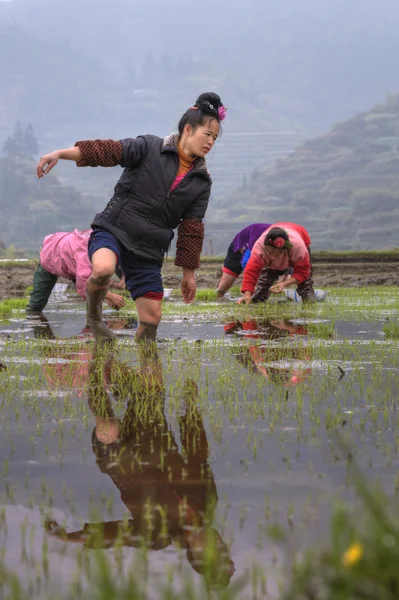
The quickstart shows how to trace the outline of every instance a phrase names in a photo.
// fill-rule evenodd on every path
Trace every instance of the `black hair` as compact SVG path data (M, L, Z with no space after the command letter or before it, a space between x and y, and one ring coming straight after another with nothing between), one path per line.
M178 127L179 136L181 137L183 133L184 128L188 123L194 130L199 126L204 125L207 120L215 119L220 125L219 109L223 104L219 95L212 92L201 94L197 99L193 107L191 107L184 113L179 122Z
M273 241L278 238L281 238L287 241L289 240L289 238L288 234L283 228L279 227L273 227L268 233L265 238L265 245Z
M188 547L186 550L186 556L189 563L195 572L204 577L207 586L212 588L221 590L227 587L229 584L234 572L230 570L230 564L232 563L225 543L221 541L220 554L215 562L213 558L211 561L195 559L194 553Z

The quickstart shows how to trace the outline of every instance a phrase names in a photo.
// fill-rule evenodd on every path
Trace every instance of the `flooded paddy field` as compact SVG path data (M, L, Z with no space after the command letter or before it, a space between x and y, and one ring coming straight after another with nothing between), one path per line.
M337 502L348 503L356 514L359 502L353 481L354 469L360 467L370 485L380 485L393 502L399 488L398 427L399 299L396 286L331 290L328 301L310 307L284 301L245 307L229 302L197 302L188 307L177 300L165 303L156 348L142 350L133 342L137 323L132 301L122 312L105 311L106 318L117 336L114 345L98 348L85 322L85 304L63 299L49 304L42 317L27 317L23 309L11 305L0 323L0 473L0 598L243 598L248 599L279 598L289 575L292 556L327 540L331 514ZM285 531L285 540L276 540L276 526Z

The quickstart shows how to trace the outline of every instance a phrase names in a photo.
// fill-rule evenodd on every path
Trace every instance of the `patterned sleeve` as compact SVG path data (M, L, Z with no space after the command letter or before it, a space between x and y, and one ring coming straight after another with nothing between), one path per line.
M82 154L82 159L77 164L78 167L83 167L87 166L94 167L100 166L105 167L111 167L121 165L123 158L123 146L121 141L107 140L94 140L90 141L80 141L76 142L75 147L79 147Z
M178 235L176 247L176 254L175 265L185 268L194 269L199 268L201 254L204 236L204 224L200 221L192 219L183 219L178 228Z

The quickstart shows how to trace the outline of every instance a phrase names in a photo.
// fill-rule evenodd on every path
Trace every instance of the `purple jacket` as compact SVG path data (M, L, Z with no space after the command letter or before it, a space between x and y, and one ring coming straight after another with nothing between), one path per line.
M235 253L240 249L247 250L251 251L255 243L265 230L269 228L271 224L261 223L255 223L248 226L243 229L234 237L233 242L233 249Z

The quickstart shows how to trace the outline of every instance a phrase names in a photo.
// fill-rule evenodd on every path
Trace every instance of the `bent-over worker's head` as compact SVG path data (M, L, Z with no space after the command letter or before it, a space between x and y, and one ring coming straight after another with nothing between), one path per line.
M280 250L289 249L291 246L288 234L284 228L278 227L273 227L267 234L265 238L265 246L271 246Z

